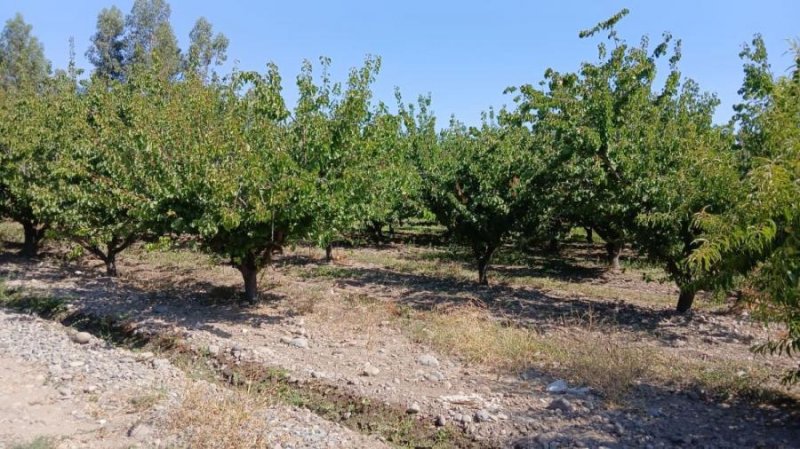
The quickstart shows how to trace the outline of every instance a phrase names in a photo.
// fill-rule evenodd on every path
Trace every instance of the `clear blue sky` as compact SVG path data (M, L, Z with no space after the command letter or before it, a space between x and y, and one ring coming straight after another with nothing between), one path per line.
M172 23L183 48L187 45L189 31L197 17L204 16L230 38L228 71L234 63L243 70L263 70L267 61L275 61L281 69L288 97L294 98L293 80L303 59L324 55L333 58L333 74L342 77L349 67L359 64L366 53L381 55L384 65L375 88L377 98L393 102L393 86L398 86L408 101L430 91L434 108L442 126L451 114L468 123L478 123L481 110L511 102L501 93L506 86L538 82L547 66L560 70L575 70L581 61L595 59L597 39L578 39L577 33L627 6L632 12L618 27L623 38L637 42L642 34L648 34L653 42L666 30L683 40L682 73L698 81L703 89L717 93L722 101L716 120L723 121L730 117L742 76L738 55L742 44L759 31L765 36L774 72L783 73L791 66L787 40L800 36L800 0L627 1L431 1L406 0L401 2L365 1L203 1L172 0ZM20 11L44 45L46 54L56 67L64 67L68 59L68 38L74 36L80 67L90 68L84 57L100 9L115 4L127 14L133 0L25 1L0 1L0 17L4 20Z

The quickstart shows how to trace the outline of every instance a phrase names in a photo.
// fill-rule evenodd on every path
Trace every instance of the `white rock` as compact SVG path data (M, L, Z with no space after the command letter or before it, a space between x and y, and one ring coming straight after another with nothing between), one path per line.
M421 410L419 403L415 402L411 403L406 410L407 415L408 414L416 414L420 412Z
M380 373L380 369L376 368L378 367L372 366L368 361L364 366L361 371L361 375L364 376L376 376Z
M87 332L78 332L72 335L72 340L77 343L82 344L86 344L90 342L92 338L91 334Z
M480 395L474 394L470 395L458 394L459 395L440 396L440 401L458 405L463 405L478 406L483 404L483 399Z
M560 379L553 382L547 386L546 391L550 393L561 394L566 393L568 389L568 385L566 381Z
M300 337L293 338L285 336L280 338L280 342L295 347L299 348L304 349L308 348L308 341L305 337Z
M435 367L439 367L440 363L436 357L430 354L425 354L418 357L417 360L418 363L424 366Z

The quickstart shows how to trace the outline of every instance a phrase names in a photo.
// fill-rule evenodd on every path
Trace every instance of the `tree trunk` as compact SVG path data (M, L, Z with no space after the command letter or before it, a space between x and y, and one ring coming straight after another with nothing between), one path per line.
M495 250L494 248L490 248L481 253L476 252L477 257L478 279L478 285L488 285L488 270L492 255Z
M24 221L22 223L24 230L24 242L20 254L26 257L34 257L38 254L41 238L43 234L43 229L37 229L37 226L33 222Z
M589 245L594 243L593 234L593 229L590 227L584 227L584 229L586 233L586 241Z
M686 287L682 287L680 290L679 297L677 305L676 312L680 314L683 314L687 312L691 309L696 294L696 290L691 288Z
M556 255L560 252L560 242L558 238L554 237L548 241L548 242L545 248L546 252L551 254Z
M106 266L106 272L107 276L113 277L117 277L118 273L116 263L116 253L111 250L110 249L104 261Z
M379 222L372 220L368 226L368 230L373 243L378 244L383 243L384 239L384 234L383 236L382 230L383 224Z
M333 257L332 253L333 249L332 244L328 244L325 249L326 254L325 256L325 260L329 263L333 261Z
M257 280L258 268L256 264L254 256L250 255L244 258L238 267L242 275L245 289L244 292L244 298L251 304L256 304L258 297L258 291Z
M606 242L606 247L608 264L612 271L620 271L620 255L622 251L623 245L621 242L614 241Z

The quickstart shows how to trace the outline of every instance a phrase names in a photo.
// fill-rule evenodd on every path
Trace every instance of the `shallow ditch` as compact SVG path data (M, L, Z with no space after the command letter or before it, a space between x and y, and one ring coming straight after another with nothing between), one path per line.
M59 299L34 297L13 297L0 300L8 308L14 311L33 314L78 330L88 332L117 346L137 350L153 350L170 359L174 365L186 371L200 365L207 367L209 376L228 386L251 394L266 395L287 404L306 409L329 421L335 422L360 433L377 437L397 448L454 448L500 448L500 444L476 439L460 427L449 425L437 427L430 418L407 414L402 408L356 395L336 386L313 380L296 381L282 369L251 362L238 361L224 354L213 355L190 345L177 336L169 334L148 334L138 331L134 326L111 317L87 314L80 311L70 311Z

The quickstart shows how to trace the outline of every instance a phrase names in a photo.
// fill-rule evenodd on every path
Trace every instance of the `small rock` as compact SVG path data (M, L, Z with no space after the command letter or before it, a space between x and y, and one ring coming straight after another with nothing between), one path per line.
M419 403L415 402L411 403L406 410L407 415L408 414L416 414L420 412L421 410Z
M209 354L213 356L217 356L218 355L220 351L220 347L216 345L209 345L207 349Z
M78 368L83 366L85 362L81 361L73 361L68 365L72 368Z
M159 370L168 370L171 365L169 361L165 359L162 358L152 359L151 363L154 369Z
M565 393L568 389L568 385L566 381L560 379L553 382L547 386L546 391L550 393L561 394Z
M92 337L88 332L78 332L72 335L72 339L75 343L82 344L86 344L90 342Z
M145 424L140 423L132 427L128 432L129 437L141 442L144 442L150 439L153 435L153 429L149 426Z
M292 338L286 337L281 337L280 341L293 347L303 349L307 349L309 346L307 338L301 337Z
M376 367L372 366L369 362L367 362L362 369L361 374L363 376L377 376L380 372L380 370Z
M418 363L424 366L435 367L439 367L440 363L436 357L430 354L424 354L417 358Z
M143 362L148 361L154 358L155 357L154 353L147 351L145 352L137 353L135 357L137 361Z
M547 409L552 410L561 410L562 412L569 413L573 411L574 409L573 405L567 400L563 398L557 398L548 405Z
M446 425L447 423L446 417L443 415L437 415L435 419L435 425L438 427L442 427Z
M479 410L474 414L474 418L475 422L486 422L491 420L492 418L488 411L483 409L480 410Z
M84 393L95 393L93 392L97 391L97 386L93 385L89 385L83 388Z
M72 395L72 391L68 388L64 387L65 388L60 388L58 391L61 396L66 397L70 396Z
M424 375L425 379L426 379L433 382L439 382L445 379L445 375L438 371L433 371Z

